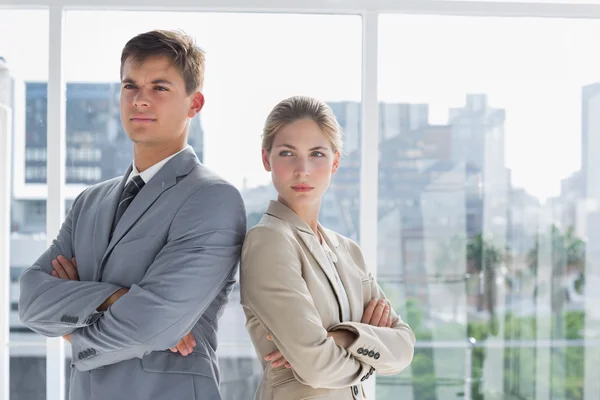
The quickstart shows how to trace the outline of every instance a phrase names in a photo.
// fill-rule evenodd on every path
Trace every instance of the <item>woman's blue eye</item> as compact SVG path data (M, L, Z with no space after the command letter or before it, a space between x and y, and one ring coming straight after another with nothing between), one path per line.
M289 151L283 151L279 153L280 156L284 156L291 155L291 152Z

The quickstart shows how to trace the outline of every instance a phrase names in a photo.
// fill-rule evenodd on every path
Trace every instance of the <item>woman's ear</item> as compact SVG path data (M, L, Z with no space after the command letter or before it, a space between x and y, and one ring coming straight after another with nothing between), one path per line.
M262 151L262 159L263 165L265 169L267 172L271 172L270 157L270 152L266 149L263 148Z
M338 151L336 151L333 164L332 167L332 174L335 174L337 171L338 170L341 158L341 153Z

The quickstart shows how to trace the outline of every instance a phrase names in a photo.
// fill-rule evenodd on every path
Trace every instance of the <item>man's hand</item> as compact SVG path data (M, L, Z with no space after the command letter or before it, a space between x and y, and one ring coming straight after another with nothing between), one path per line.
M79 280L79 275L78 275L76 259L74 257L70 262L65 256L59 255L56 259L52 261L53 270L51 274L53 276L62 279L75 280Z
M264 357L265 359L266 360L271 362L273 368L276 368L284 364L287 369L291 368L291 366L289 362L284 358L282 354L279 350L275 350ZM273 340L270 334L267 334L267 339L271 341Z
M378 301L375 298L370 301L365 310L362 317L361 322L362 323L380 327L392 327L392 318L389 307L384 299Z
M196 345L195 337L194 339L192 332L189 332L185 337L180 340L176 347L170 348L171 351L175 353L179 351L183 356L187 356L187 355L192 353Z
M130 290L127 288L121 288L114 293L100 305L96 310L101 312L105 311L113 304L122 296L128 292Z

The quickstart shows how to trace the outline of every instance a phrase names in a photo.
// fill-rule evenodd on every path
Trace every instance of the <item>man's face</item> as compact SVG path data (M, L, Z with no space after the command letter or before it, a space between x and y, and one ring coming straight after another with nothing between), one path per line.
M204 104L204 98L200 92L187 94L184 80L180 72L167 57L160 56L148 58L142 64L133 59L129 59L124 63L122 71L122 83L120 101L121 119L125 132L134 143L148 146L167 145L181 141L185 143L190 119L198 113Z

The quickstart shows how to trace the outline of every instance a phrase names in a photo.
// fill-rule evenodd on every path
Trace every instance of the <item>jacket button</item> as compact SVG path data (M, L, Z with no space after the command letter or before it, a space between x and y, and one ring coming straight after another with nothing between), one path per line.
M370 357L374 357L375 352L372 350L368 353L369 358Z
M78 355L78 359L81 360L85 357L84 356L82 352L81 351Z
M355 384L355 386L353 386L353 391L355 395L358 395L358 388Z
M357 352L358 352L359 355L362 355L363 353L363 348L361 348L363 347L359 348Z
M90 351L91 355L95 355L96 354L96 350L92 348Z
M375 353L374 357L377 361L380 357L380 353Z

